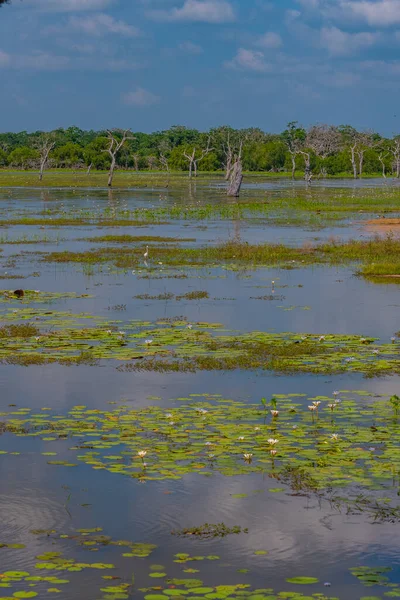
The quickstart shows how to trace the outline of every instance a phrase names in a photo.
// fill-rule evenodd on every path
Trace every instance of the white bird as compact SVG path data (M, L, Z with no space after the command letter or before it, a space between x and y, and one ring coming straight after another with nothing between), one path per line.
M146 247L146 253L145 251L144 256L144 257L146 261L149 255L149 249L147 245Z

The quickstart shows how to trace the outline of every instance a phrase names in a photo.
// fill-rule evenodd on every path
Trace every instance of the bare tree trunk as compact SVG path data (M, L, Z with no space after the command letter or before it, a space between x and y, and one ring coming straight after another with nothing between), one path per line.
M226 159L225 176L225 180L228 181L229 180L232 168L233 154L231 148L229 147L227 152Z
M305 163L305 167L304 178L308 186L311 182L312 176L313 176L311 168L311 157L309 152L306 152L302 151L301 154L303 155Z
M362 177L363 167L364 154L364 150L359 150L358 154L359 160L359 175L360 179Z
M122 132L122 140L120 140L114 136L115 132L121 133L121 130L108 130L108 138L110 142L110 146L105 150L109 154L111 158L111 162L109 174L108 179L108 187L111 188L113 180L114 172L116 164L116 158L119 151L124 145L128 139L135 139L131 136L127 136L130 131L129 129Z
M115 169L116 163L115 155L114 155L111 162L109 174L108 179L108 187L112 187L113 178Z
M88 175L90 175L91 170L93 165L93 163L89 163L91 164L89 165L86 173Z
M243 179L242 166L242 161L240 155L234 163L231 171L230 180L227 192L227 197L239 197L242 183Z
M386 166L384 161L385 159L388 155L388 153L383 154L382 151L378 156L378 160L379 160L382 166L382 175L386 180Z
M296 179L295 178L296 164L296 156L294 152L291 152L292 168L292 180Z
M40 163L39 180L42 181L45 168L48 162L50 152L55 146L55 142L49 135L43 135L39 140L36 146L39 152L40 158Z
M357 165L355 155L356 146L354 145L350 147L351 156L351 160L353 171L353 175L354 179L357 179L358 176L357 171Z
M139 170L139 157L137 155L133 155L134 167L136 172L140 171Z
M210 137L208 140L207 149L203 150L200 156L196 159L196 148L193 148L193 151L191 155L183 151L183 155L189 162L189 178L191 178L194 170L194 176L197 177L197 167L199 162L205 158L209 153L214 149L209 147L210 141Z

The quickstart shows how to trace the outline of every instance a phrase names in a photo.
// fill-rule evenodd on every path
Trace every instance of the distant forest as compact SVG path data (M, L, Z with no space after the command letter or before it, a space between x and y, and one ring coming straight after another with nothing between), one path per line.
M0 167L11 169L39 169L45 157L46 168L109 170L114 158L115 168L140 171L145 170L188 171L194 177L198 171L208 172L223 171L229 175L232 161L240 154L244 171L263 172L303 172L306 179L316 176L350 175L356 178L364 174L377 174L400 177L400 135L389 140L372 131L358 131L349 125L337 127L319 123L307 129L292 121L281 134L269 134L257 128L237 130L227 126L220 127L204 132L182 126L174 126L167 130L148 134L129 130L87 131L74 127L46 132L38 132L0 133Z

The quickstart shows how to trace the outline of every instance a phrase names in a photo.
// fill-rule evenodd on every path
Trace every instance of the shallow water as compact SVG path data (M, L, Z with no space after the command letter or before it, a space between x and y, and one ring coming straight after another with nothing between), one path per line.
M149 578L151 564L162 565L168 577L200 578L205 586L247 584L253 589L273 588L277 592L298 592L298 600L317 594L348 600L382 596L392 588L375 585L366 589L348 569L360 566L391 567L390 581L400 585L400 546L397 523L374 524L364 514L349 515L312 495L295 495L264 472L226 477L215 471L208 477L191 472L180 479L142 482L81 463L72 468L50 465L42 452L57 452L57 460L69 460L71 440L51 440L3 432L0 438L0 460L0 543L26 545L19 549L1 548L1 571L25 571L33 575L44 575L35 568L44 552L59 552L82 563L113 563L115 580L101 580L110 573L89 568L79 572L56 571L56 576L70 580L70 584L30 584L4 589L4 597L12 596L16 589L33 590L41 598L51 597L119 600L123 595L99 589L136 580L124 597L147 595L138 589L166 585L165 578ZM197 239L187 245L214 244L234 237L254 243L268 241L297 245L336 236L345 239L367 235L356 214L318 231L294 225L276 226L257 217L241 220L176 220L139 227L102 227L95 221L86 227L40 227L20 224L4 228L3 241L47 237L52 243L2 245L1 265L2 289L22 288L61 293L90 294L89 298L59 298L44 306L48 310L86 313L124 324L132 320L148 321L183 316L189 322L221 323L226 329L240 332L267 331L324 334L351 334L376 337L386 344L399 329L400 299L397 285L370 283L354 275L357 267L231 270L220 268L181 268L187 279L168 279L168 265L161 265L157 273L143 265L139 269L119 271L105 264L89 273L78 264L51 264L43 262L39 253L60 250L84 251L97 245L81 239L97 235L154 235ZM98 366L0 366L0 412L8 413L24 407L39 413L45 406L58 415L65 415L77 404L100 410L113 410L113 402L137 409L157 405L173 410L193 394L219 394L224 398L254 404L278 394L301 394L331 397L334 390L366 390L374 396L392 395L399 391L399 377L367 379L360 374L320 375L280 375L266 371L201 372L193 373L119 372L116 361L102 361ZM0 218L43 215L43 211L102 211L111 201L106 191L22 190L13 189L0 191ZM59 535L76 535L76 529L98 527L114 539L158 545L149 558L123 557L119 546L102 546L95 552ZM114 192L117 209L160 206L189 201L181 189L160 199L158 191ZM248 533L207 540L171 536L171 531L209 522L248 528ZM368 188L398 185L394 182L334 181L313 184L317 197L333 190ZM279 180L245 184L246 193L286 193L293 183ZM142 300L134 296L172 293L177 296L196 290L206 290L210 298L198 300ZM191 201L218 203L224 201L214 184L192 191ZM180 564L173 561L176 553L220 557ZM297 576L317 577L318 584L300 586L285 580ZM26 305L15 298L0 308L17 310ZM151 245L150 268L157 264L157 247ZM55 530L57 534L32 534L30 530ZM28 277L8 280L6 272ZM188 567L200 570L192 575L182 571ZM304 190L300 182L294 189ZM263 549L269 554L254 554ZM55 587L60 592L46 592Z

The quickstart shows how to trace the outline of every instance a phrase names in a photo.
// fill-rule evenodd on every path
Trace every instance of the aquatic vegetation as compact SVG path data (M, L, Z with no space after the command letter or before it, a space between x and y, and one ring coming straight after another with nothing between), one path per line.
M334 417L328 407L329 399L321 397L318 420L310 421L306 406L297 402L293 411L293 397L279 397L279 419L270 418L265 423L265 411L256 405L225 400L212 404L208 402L183 405L168 411L155 406L135 411L123 406L113 411L90 410L78 405L66 416L54 415L49 411L36 415L27 408L1 414L3 432L45 440L50 435L52 447L60 440L79 438L79 444L71 447L74 464L82 462L97 470L105 470L142 481L174 480L192 472L202 476L218 471L226 476L245 475L254 472L265 472L271 478L284 484L295 493L320 494L337 508L355 512L364 512L376 520L399 520L400 508L378 500L385 496L396 498L400 484L397 475L400 469L400 425L393 412L389 399L373 399L364 394L355 399L343 392L342 402ZM66 461L47 460L48 464L62 466ZM243 452L252 454L252 461L243 461ZM212 445L212 461L209 449Z
M206 524L197 527L185 528L181 530L177 531L171 531L171 534L179 536L196 536L202 538L208 538L225 537L232 534L249 533L247 528L242 529L240 526L228 527L223 523L213 524L204 523Z
M25 334L18 336L18 329L5 329L0 341L0 361L15 364L42 364L60 362L64 364L95 363L99 360L133 361L118 368L123 371L194 372L198 370L271 370L279 372L338 373L345 372L360 372L372 377L384 373L398 373L400 368L397 358L397 343L378 344L376 340L353 335L320 335L258 332L243 333L226 331L221 324L203 323L189 323L179 317L159 320L155 323L137 321L125 322L123 332L120 321L107 321L84 314L75 314L21 307L17 312L8 308L1 317L6 321L29 321L35 324L34 329L27 329ZM82 328L81 320L94 322L90 328L88 323Z
M388 274L399 274L398 258L400 251L400 241L389 234L384 237L376 237L368 241L352 240L345 242L332 242L306 246L302 248L287 246L280 244L250 244L234 240L219 245L194 248L181 248L168 245L159 245L155 250L158 260L170 268L178 266L207 267L223 266L228 267L244 265L253 268L268 266L275 266L288 269L298 268L314 264L340 265L364 262L359 274L368 276ZM46 262L88 264L99 265L109 262L118 268L130 268L140 266L142 259L142 248L119 248L107 247L78 252L67 251L44 254L42 260ZM378 270L382 265L386 265L385 269Z

